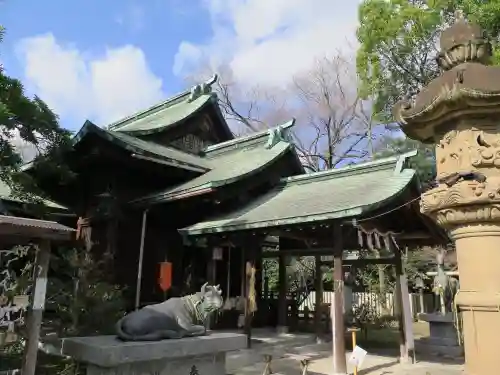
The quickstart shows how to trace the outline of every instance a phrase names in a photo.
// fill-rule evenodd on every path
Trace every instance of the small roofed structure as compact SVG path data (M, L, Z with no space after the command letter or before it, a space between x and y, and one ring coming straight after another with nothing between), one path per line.
M38 344L44 307L51 248L51 241L68 241L73 238L75 230L65 226L56 222L0 215L0 234L2 244L9 243L25 244L27 241L37 243L38 247L35 264L33 268L35 271L33 279L34 286L31 298L31 305L30 312L26 323L28 335L25 345L22 373L28 375L34 375L37 361Z
M342 251L366 247L379 248L383 246L394 255L390 258L371 259L372 264L395 264L397 279L404 280L400 252L396 245L412 244L416 240L423 240L432 243L448 243L448 236L418 211L418 203L421 191L416 171L408 167L408 161L416 152L402 155L337 169L283 178L272 189L234 210L179 230L187 238L195 241L203 238L214 245L218 243L231 243L244 249L248 270L256 269L255 262L264 255L258 255L260 245L267 236L279 236L280 249L272 255L279 257L279 272L280 304L278 316L279 326L286 326L287 313L286 296L285 256L291 254L300 256L315 255L319 265L321 255L334 255L334 287L334 308L332 312L334 343L334 357L335 373L346 373L344 338L344 324L342 306L343 295L341 286L344 281ZM401 307L399 319L401 336L402 358L407 357L412 350L404 332L404 318ZM316 279L316 299L321 306L321 283ZM247 335L251 335L251 315L247 308ZM253 271L246 278L247 298L252 294L249 290ZM403 303L401 284L397 282L399 305ZM320 321L320 309L316 307L316 324ZM318 266L316 278L321 280L321 271ZM383 236L384 245L377 244ZM358 262L366 264L366 259ZM251 301L247 301L247 306L251 306ZM317 333L322 331L317 325Z
M0 215L0 236L2 236L2 242L6 241L10 242L14 239L17 240L21 239L36 240L63 241L67 241L71 239L75 231L75 229L66 226L53 221L40 220L20 217L8 216Z
M384 232L391 232L398 238L404 242L419 240L435 243L448 243L448 236L418 211L418 202L421 189L415 170L407 168L408 159L417 154L413 152L407 154L354 165L347 167L283 178L273 189L233 211L179 230L184 236L208 236L220 234L227 237L244 232L264 232L268 235L286 236L286 232L295 237L308 238L307 232L318 223L324 223L317 228L328 228L326 223L339 220L346 224L354 224L369 228L373 226ZM350 242L343 243L351 249L359 247L357 235L348 237ZM369 224L376 221L376 225Z
M235 139L220 111L216 93L211 90L215 77L160 103L107 126L101 127L87 120L74 137L73 147L63 155L72 177L61 182L57 171L40 170L35 163L24 167L47 197L67 207L78 216L77 225L96 254L112 254L113 264L109 277L117 284L126 286L128 291L136 289L135 306L164 301L165 293L158 287L158 268L165 260L173 264L172 283L167 295L179 294L199 288L204 280L223 284L225 275L214 275L207 263L215 263L210 249L185 245L178 229L201 221L211 215L233 209L266 191L283 177L305 173L291 141L291 130L296 120ZM228 266L231 280L239 280L241 270ZM236 297L241 292L237 285L231 285L225 293ZM233 251L231 262L238 262L240 254ZM128 302L133 299L127 293L126 298Z

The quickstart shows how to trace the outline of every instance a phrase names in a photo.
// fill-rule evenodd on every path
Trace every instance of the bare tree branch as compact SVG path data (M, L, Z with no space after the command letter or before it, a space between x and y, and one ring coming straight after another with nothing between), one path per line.
M303 134L297 137L297 148L304 164L311 170L329 169L338 167L342 163L365 157L369 154L365 141L372 136L373 117L368 108L367 103L362 101L357 93L357 83L353 68L345 58L340 54L333 58L323 58L316 61L314 67L293 78L293 88L298 98L298 114L306 126L301 129Z
M296 149L305 167L313 171L335 168L343 164L351 164L360 159L372 154L372 140L374 136L372 131L373 117L370 102L362 101L357 92L357 79L354 67L340 52L336 57L318 59L313 66L292 79L293 84L286 91L280 90L263 89L257 86L245 90L235 81L230 67L221 67L218 71L220 78L214 87L217 93L221 110L235 133L255 132L288 120L293 117L297 118L299 124L294 134ZM206 69L188 80L193 83L205 80L213 71Z
M255 132L288 120L292 117L288 110L286 103L285 97L280 91L263 90L256 86L252 88L243 90L234 80L231 68L227 66L222 66L218 70L219 79L213 87L217 94L219 105L226 119L236 134ZM187 77L188 83L199 83L215 73L210 67L204 67L198 73L193 76Z

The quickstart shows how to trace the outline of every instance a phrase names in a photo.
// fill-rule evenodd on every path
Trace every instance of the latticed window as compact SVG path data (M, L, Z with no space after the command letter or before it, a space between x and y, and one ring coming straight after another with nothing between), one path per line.
M192 134L189 134L175 140L171 144L171 146L175 147L184 151L195 153L199 152L212 143Z

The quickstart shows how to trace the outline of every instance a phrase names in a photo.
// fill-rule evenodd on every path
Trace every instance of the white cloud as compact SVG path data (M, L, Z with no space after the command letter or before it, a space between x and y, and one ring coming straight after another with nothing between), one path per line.
M162 80L151 71L142 50L132 45L127 45L117 48L108 48L103 54L98 56L78 50L75 46L62 44L50 33L21 40L17 46L17 51L24 68L24 81L28 89L38 95L64 119L69 119L82 123L87 117L102 126L163 99Z
M214 70L221 66L227 66L232 70L235 80L241 85L251 87L257 84L261 86L284 86L289 83L292 76L301 71L308 69L316 58L333 55L350 44L352 49L354 44L359 0L251 0L202 0L211 17L213 35L207 43L199 44L183 41L179 47L173 69L174 75L188 75L202 61L208 61Z

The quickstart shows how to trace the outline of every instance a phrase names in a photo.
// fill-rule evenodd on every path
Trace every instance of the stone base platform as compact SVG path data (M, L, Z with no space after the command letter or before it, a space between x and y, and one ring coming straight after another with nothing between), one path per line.
M246 348L246 335L230 333L212 333L206 336L151 342L124 342L119 340L114 336L81 337L63 339L61 351L63 355L71 356L74 360L87 364L87 375L130 375L134 374L181 375L197 374L208 375L225 375L226 352Z
M433 313L422 313L418 315L418 320L429 322L430 333L430 337L420 339L415 342L415 348L417 352L444 357L454 358L463 356L464 352L463 347L459 346L456 328L454 325L454 318L452 313L445 314Z

